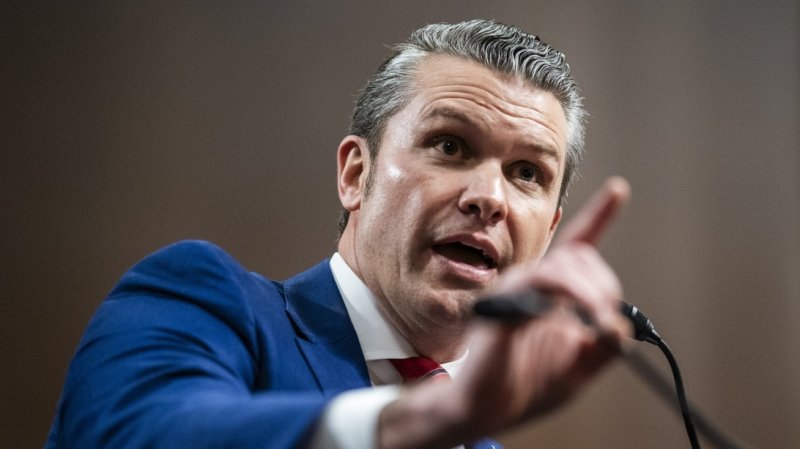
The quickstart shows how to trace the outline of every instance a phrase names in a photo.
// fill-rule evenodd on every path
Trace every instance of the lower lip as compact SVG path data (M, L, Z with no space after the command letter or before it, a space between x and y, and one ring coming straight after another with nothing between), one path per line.
M444 266L448 273L456 277L459 281L477 284L477 286L484 287L494 280L497 274L496 268L481 268L477 267L451 259L433 251L433 257L439 264Z

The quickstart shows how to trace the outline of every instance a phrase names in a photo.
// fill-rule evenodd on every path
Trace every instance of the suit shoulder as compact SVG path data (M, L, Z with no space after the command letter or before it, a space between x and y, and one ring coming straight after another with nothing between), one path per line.
M165 264L179 266L183 265L188 266L209 264L229 267L232 269L244 269L233 257L224 250L213 243L202 240L183 240L164 247L147 256L138 263L134 268L151 263L160 264Z
M120 286L124 286L132 281L135 285L137 280L145 280L154 281L158 279L172 278L185 283L199 283L204 284L234 280L239 281L253 281L257 280L268 282L265 278L253 276L236 260L220 247L210 242L199 240L185 240L164 247L149 255L134 265L121 279Z
M252 309L254 302L272 298L284 297L282 285L251 273L230 255L219 247L209 242L196 240L187 240L178 242L163 248L142 259L123 275L116 287L109 293L108 300L120 299L132 296L176 300L198 306L223 318L228 321L250 329L254 317ZM274 305L282 308L282 303Z

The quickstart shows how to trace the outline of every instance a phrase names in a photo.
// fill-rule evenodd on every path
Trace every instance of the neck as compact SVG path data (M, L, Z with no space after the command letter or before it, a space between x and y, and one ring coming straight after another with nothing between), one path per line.
M442 327L441 323L407 322L398 315L381 292L372 288L361 267L355 245L356 238L354 222L358 218L354 213L350 218L350 222L341 236L338 243L338 251L343 259L361 281L370 288L379 308L386 319L406 340L420 356L426 357L439 363L446 363L458 359L466 353L467 347L467 340L466 336L467 326L463 324L450 327Z

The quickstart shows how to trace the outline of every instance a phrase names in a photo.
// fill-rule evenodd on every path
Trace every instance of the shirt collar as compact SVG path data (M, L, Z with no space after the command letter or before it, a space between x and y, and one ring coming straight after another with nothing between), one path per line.
M330 265L333 275L358 338L366 361L385 359L403 358L416 356L414 349L387 319L378 306L374 295L337 252L330 258Z

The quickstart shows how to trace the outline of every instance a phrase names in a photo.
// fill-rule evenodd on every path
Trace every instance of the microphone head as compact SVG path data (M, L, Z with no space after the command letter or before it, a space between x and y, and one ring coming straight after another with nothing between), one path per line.
M647 341L656 345L661 341L661 337L655 329L651 321L636 307L621 300L621 310L622 314L629 318L634 328L634 338L640 341Z

